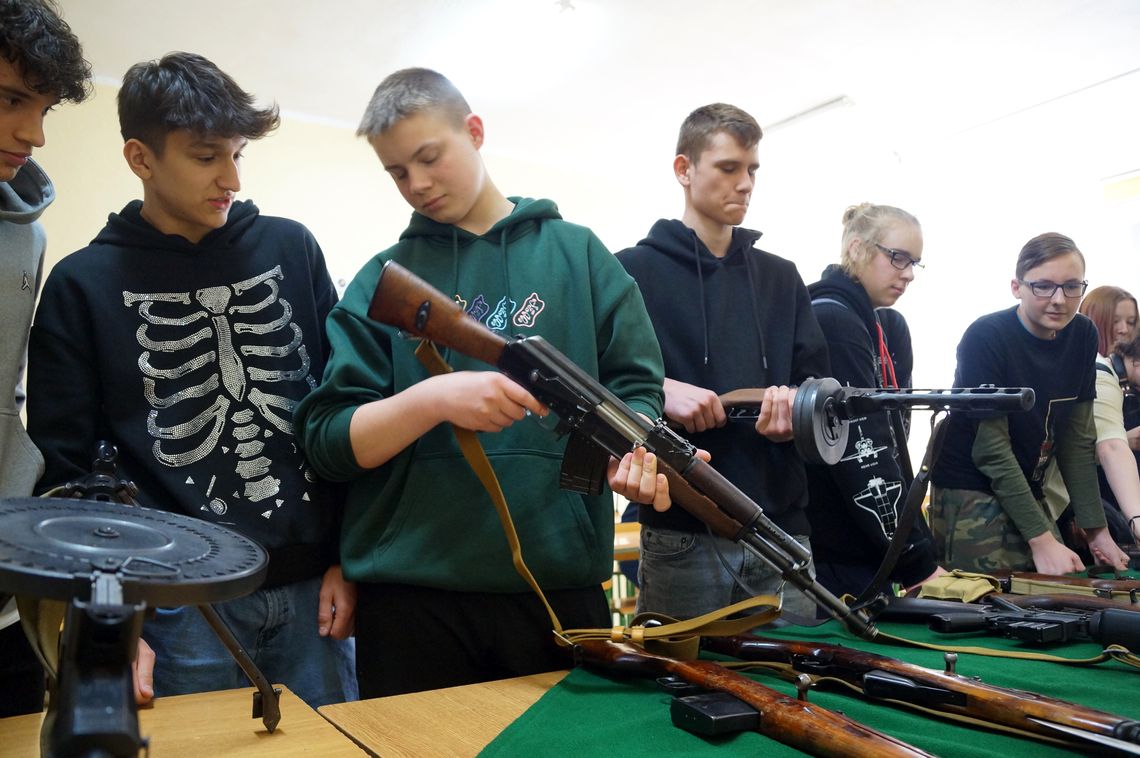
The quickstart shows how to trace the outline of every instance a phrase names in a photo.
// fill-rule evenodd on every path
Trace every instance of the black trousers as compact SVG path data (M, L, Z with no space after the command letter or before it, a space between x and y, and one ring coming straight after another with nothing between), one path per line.
M29 643L20 624L16 623L0 630L0 718L43 711L45 692L45 672Z
M570 652L556 644L550 619L534 593L470 593L394 584L359 583L356 616L356 664L361 698L371 698L469 684L572 667ZM565 628L610 628L613 620L602 588L595 587L547 592L546 597Z

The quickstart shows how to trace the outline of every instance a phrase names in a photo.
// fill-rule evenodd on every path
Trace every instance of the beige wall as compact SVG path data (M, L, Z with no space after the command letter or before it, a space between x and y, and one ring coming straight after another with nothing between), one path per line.
M279 130L246 148L240 197L254 200L263 213L296 219L310 228L324 249L332 278L348 280L375 253L396 242L411 213L365 141L356 137L351 127L317 122L285 112ZM115 99L117 86L98 83L94 97L80 105L62 105L46 121L47 145L35 154L56 185L57 199L43 217L49 240L48 266L88 243L103 226L109 213L119 211L129 200L141 197L141 186L122 158ZM642 236L656 216L646 212L629 213L631 200L641 206L669 204L657 214L680 215L681 196L669 177L667 159L663 164L663 175L654 181L656 191L623 198L599 191L598 178L589 167L573 168L519 158L498 144L492 123L484 156L497 186L507 194L555 198L567 219L593 227L607 244L616 249L633 243Z
M370 256L393 241L410 213L382 171L371 149L347 127L315 123L286 115L278 131L246 148L240 197L255 200L263 213L293 218L309 226L323 247L333 276L350 278ZM87 244L104 224L109 213L118 211L130 200L141 196L141 184L124 163L115 104L116 86L99 83L93 98L80 105L62 105L46 119L47 145L35 154L56 185L57 200L42 217L49 239L48 265Z

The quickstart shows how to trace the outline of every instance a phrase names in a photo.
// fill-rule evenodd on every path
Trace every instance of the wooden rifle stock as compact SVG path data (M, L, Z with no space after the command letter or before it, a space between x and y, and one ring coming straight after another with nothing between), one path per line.
M751 706L760 713L759 733L813 755L826 756L864 756L868 758L882 758L890 756L925 756L929 754L841 715L782 694L738 673L729 670L712 661L681 661L653 654L631 645L600 640L582 640L574 645L575 663L622 674L654 677L671 674L704 689L728 693Z
M948 671L942 672L884 656L836 645L778 640L760 637L702 637L702 649L748 661L768 663L819 679L820 683L840 681L865 696L912 708L939 713L951 719L978 721L1044 740L1064 743L1088 751L1113 739L1125 744L1113 746L1134 753L1140 752L1140 722L1113 714L1030 692L996 687L953 672L948 656Z
M424 338L496 367L507 342L470 316L454 301L445 296L429 284L399 265L389 262L384 264L379 280L368 309L369 318L398 328L410 334Z

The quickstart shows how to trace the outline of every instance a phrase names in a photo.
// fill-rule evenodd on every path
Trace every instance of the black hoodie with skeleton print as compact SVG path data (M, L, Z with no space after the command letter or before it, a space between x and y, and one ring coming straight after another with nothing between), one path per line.
M46 491L89 472L95 442L106 439L118 446L120 474L139 485L139 504L215 522L254 538L270 551L270 585L319 576L333 559L339 515L334 490L313 476L293 435L292 408L319 383L328 351L322 325L337 298L319 246L305 227L290 220L261 216L252 201L235 203L225 224L195 244L178 235L165 235L143 219L138 200L112 215L93 243L56 264L46 282L29 343L28 431L45 456L46 471L38 490Z

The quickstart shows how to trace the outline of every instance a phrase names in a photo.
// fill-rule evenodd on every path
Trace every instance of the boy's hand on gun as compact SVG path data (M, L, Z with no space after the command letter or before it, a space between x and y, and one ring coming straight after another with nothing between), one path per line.
M459 427L482 432L497 432L524 418L528 412L544 417L549 413L549 409L518 384L499 372L482 371L460 371L432 378L437 385L444 418Z
M608 481L612 490L632 502L650 504L659 512L667 511L671 506L668 482L664 474L657 473L657 457L642 446L633 451L624 455L620 461L611 457L607 472ZM707 451L698 449L696 453L697 457L707 462L711 457Z
M792 417L793 413L793 405L797 390L786 386L770 386L766 389L762 407L755 425L757 433L776 443L788 442L793 439Z
M727 423L727 417L723 406L717 394L711 390L665 377L664 383L665 399L664 411L667 417L682 424L689 434L723 426Z

